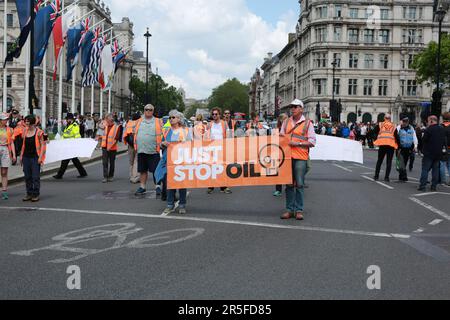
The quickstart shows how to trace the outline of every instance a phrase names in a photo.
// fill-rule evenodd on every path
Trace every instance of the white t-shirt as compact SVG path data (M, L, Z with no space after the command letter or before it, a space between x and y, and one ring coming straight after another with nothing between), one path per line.
M366 126L362 126L361 129L361 134L362 136L366 136L367 134L367 127Z
M223 129L222 124L220 121L218 124L214 122L213 121L211 128L211 140L223 140Z

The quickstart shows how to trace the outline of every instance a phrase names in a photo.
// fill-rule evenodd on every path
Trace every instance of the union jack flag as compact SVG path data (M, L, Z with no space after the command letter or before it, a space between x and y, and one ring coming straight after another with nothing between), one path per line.
M120 52L118 40L115 40L113 44L113 46L112 57L115 58L119 53Z
M43 1L41 0L37 0L35 4L35 8L34 10L36 14L39 10L40 6L41 6Z
M60 0L56 0L50 4L53 9L53 13L50 14L50 20L54 22L55 22L58 17L60 16L61 6Z
M81 37L80 41L78 45L81 46L85 38L88 31L89 31L89 27L91 19L91 17L88 17L83 21L81 23L83 30L81 32Z

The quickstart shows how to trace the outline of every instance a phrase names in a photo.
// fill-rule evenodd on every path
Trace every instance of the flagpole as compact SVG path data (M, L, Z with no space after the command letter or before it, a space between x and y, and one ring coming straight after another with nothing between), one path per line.
M3 51L3 62L6 58L7 54L7 0L4 0L4 31L3 36L4 40ZM5 112L7 111L7 70L6 63L3 69L3 98L2 111Z
M34 45L35 25L34 23L36 14L35 10L34 1L30 1L30 10L31 14L30 18L31 20L29 37L30 41L29 62L29 89L28 93L29 97L28 104L29 102L29 114L33 115L34 113L33 102L33 98L35 98L34 81Z
M64 54L64 50L63 46L60 50L59 55L59 61L57 61L57 63L59 62L59 85L58 106L58 133L62 134L61 133L62 129L62 117L63 89L63 62ZM61 13L64 9L64 0L62 0L61 7ZM63 43L64 45L64 40Z
M94 111L94 84L92 84L91 89L91 114L93 117ZM93 25L95 25L95 14L93 17ZM93 30L93 27L92 28Z
M45 133L46 127L46 113L47 101L46 97L47 93L47 84L46 80L47 72L47 52L45 52L43 60L43 77L42 96L42 118L41 122L42 128Z
M100 85L100 118L102 118L103 114L103 91ZM104 28L104 23L102 23L102 31ZM99 65L99 70L97 72L101 71L100 70L100 66Z
M25 102L23 106L23 115L26 116L29 114L29 100L30 80L30 76L29 78L30 72L30 44L30 38L28 38L26 44L27 45L26 52L27 52L26 57L25 78L25 92L24 94Z
M75 112L75 89L76 91L75 81L76 71L77 65L75 65L75 66L72 70L72 103L71 110L74 115Z
M111 83L110 85L109 83L108 98L108 112L110 115L111 111L111 91L113 83ZM110 36L112 40L113 34L113 29L112 31L113 27L112 29L111 27ZM112 45L112 41L111 39L111 43ZM113 81L114 77L113 79L110 80Z

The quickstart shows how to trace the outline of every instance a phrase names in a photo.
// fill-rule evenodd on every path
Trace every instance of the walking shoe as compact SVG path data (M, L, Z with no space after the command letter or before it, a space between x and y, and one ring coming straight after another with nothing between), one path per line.
M379 176L374 176L373 180L376 181L380 180L379 179Z
M135 193L136 196L138 196L142 195L146 193L146 189L144 189L141 187L139 187L137 191Z
M223 189L225 190L221 190L221 192L227 194L231 194L232 193L231 189L227 188Z
M186 214L186 208L184 207L179 207L179 214Z
M2 192L2 200L8 200L9 198L8 194L5 190L5 192Z
M107 182L113 182L114 180L114 178L109 178L108 177Z
M210 194L211 194L215 191L214 190L213 188L208 188L208 189L207 193Z
M102 181L102 183L107 183L108 181L105 177Z
M426 188L424 187L420 187L416 190L421 191L426 191Z
M167 215L175 212L175 209L171 207L167 207L163 212L164 215Z
M386 182L390 182L390 180L387 176L384 180Z
M53 178L57 180L62 180L62 177L57 175L53 176Z
M437 187L431 187L431 192L437 192Z
M304 220L303 212L297 212L296 215L296 220L300 220L298 221Z
M283 194L279 191L275 191L273 194L273 196L277 197L281 197L282 195Z
M31 198L31 201L34 202L38 202L40 200L39 197L40 196L35 196Z
M290 219L294 217L294 214L289 212L286 212L288 213L284 213L280 218L283 220L287 220Z
M161 196L161 187L162 186L158 185L156 187L156 196Z
M76 177L79 179L86 178L88 175L87 174L85 175L80 175Z
M26 195L22 200L25 202L33 200L32 199L32 197L30 195Z

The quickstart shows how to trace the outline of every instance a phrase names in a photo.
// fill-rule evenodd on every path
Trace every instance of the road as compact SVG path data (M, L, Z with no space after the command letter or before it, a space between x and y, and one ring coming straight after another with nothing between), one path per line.
M276 299L450 299L450 191L449 187L440 187L437 193L418 193L416 179L406 184L399 184L393 171L389 185L368 180L373 176L376 152L366 150L364 166L339 162L315 162L307 180L305 221L283 221L278 218L284 209L284 198L273 198L273 187L234 188L231 196L217 192L208 196L205 190L189 190L187 215L161 216L166 204L150 193L143 199L136 199L133 194L136 187L128 182L127 155L117 159L116 180L108 184L101 184L101 164L95 163L87 167L89 176L86 180L77 180L75 172L68 172L64 180L57 181L47 177L42 182L41 200L38 204L23 203L24 185L13 186L10 191L10 201L0 202L0 299ZM79 266L81 290L68 290L68 266ZM369 266L379 266L381 290L368 290ZM410 177L418 179L418 162Z

